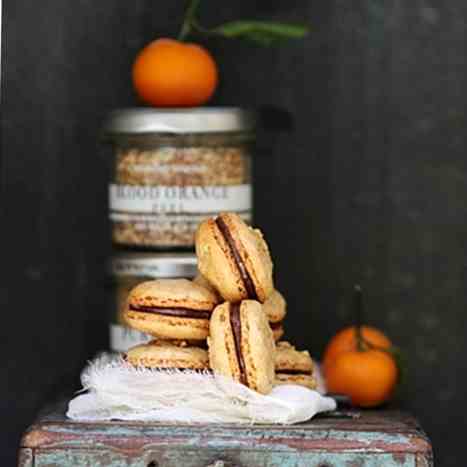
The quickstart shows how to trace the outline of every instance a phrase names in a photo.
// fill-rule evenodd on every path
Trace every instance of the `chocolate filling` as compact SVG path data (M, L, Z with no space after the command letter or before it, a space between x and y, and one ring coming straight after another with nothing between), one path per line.
M129 308L130 310L140 312L157 314L166 316L170 316L184 318L205 319L209 319L211 315L211 311L202 310L198 310L183 308L167 308L144 306L140 306L130 305Z
M234 339L236 356L239 365L240 375L240 383L248 386L245 364L241 350L241 331L240 308L240 304L239 303L235 304L230 304L230 323Z
M280 328L281 326L282 328L282 322L271 323L271 322L269 323L272 330L275 330Z
M280 370L276 370L277 375L278 374L291 375L304 375L311 376L312 372L311 371L307 371L294 369L282 369Z
M215 221L221 233L228 245L234 259L237 268L239 272L247 292L248 298L258 300L258 298L254 284L251 278L235 244L234 240L231 234L227 225L222 218L218 217Z

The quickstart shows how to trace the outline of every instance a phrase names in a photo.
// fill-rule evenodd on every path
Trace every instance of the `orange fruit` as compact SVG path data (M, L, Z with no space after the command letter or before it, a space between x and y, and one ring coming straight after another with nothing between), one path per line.
M377 350L366 350L362 351L352 350L338 354L326 371L326 383L329 392L344 394L350 397L353 404L362 407L372 407L380 405L390 399L396 386L398 377L398 368L393 358L388 352Z
M329 342L324 352L322 362L324 374L332 364L335 359L339 354L357 349L356 326L350 326L338 332ZM377 347L382 348L390 348L392 345L391 341L380 331L374 327L366 326L362 326L362 335L364 340Z
M155 106L172 107L184 107L197 106L203 104L213 95L218 83L218 73L217 66L213 58L205 48L199 45L191 43L184 43L173 39L161 38L152 42L140 51L135 60L132 71L133 85L139 97L147 103Z

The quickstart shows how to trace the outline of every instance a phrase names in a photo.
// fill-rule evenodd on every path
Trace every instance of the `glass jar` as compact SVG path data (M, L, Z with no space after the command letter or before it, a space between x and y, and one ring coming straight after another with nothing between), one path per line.
M117 352L123 352L134 346L152 339L152 337L146 334L127 327L123 318L123 314L129 292L136 285L147 280L166 278L182 278L193 279L197 272L197 262L195 254L185 253L128 253L116 254L111 260L110 267L111 280L112 284L111 291L111 312L109 325L110 341L110 350Z
M114 147L114 161L109 192L109 211L113 243L121 247L141 249L192 249L194 245L194 234L199 223L206 218L224 211L236 212L248 222L252 218L252 192L250 144L253 138L255 119L251 112L237 108L200 108L184 110L131 109L114 111L109 118L104 131Z

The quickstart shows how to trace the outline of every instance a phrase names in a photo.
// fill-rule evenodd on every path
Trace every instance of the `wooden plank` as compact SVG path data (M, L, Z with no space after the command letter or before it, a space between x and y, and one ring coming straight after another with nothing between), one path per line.
M105 451L93 449L88 450L70 449L66 450L55 449L51 450L39 450L35 462L35 467L51 467L67 465L74 465L98 467L181 467L259 467L376 467L417 467L415 463L415 456L411 454L403 454L397 455L378 453L370 455L366 453L355 453L333 454L324 452L304 453L285 453L278 451L255 451L237 450L233 451L211 450L186 450L178 449L158 451L149 449L142 452L128 454L114 450Z
M23 447L58 450L95 448L128 453L134 453L156 447L167 449L185 449L250 450L274 451L286 453L321 451L332 453L352 453L356 452L402 454L431 454L431 444L413 418L400 412L371 411L362 413L360 418L354 419L317 418L307 423L290 426L267 425L201 424L179 424L116 421L93 423L76 422L66 419L59 410L45 416L25 433L22 442Z

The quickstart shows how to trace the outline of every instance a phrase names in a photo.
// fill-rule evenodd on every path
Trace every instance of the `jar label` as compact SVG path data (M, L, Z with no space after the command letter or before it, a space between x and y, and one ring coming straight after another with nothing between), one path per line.
M110 350L117 352L126 352L130 348L134 346L148 342L154 338L149 335L133 329L127 327L120 324L115 324L111 323L109 331L110 331Z
M222 211L228 211L240 213L248 213L252 206L252 184L205 186L164 186L111 184L109 188L109 203L112 214L125 213L152 214L210 214L214 215Z

